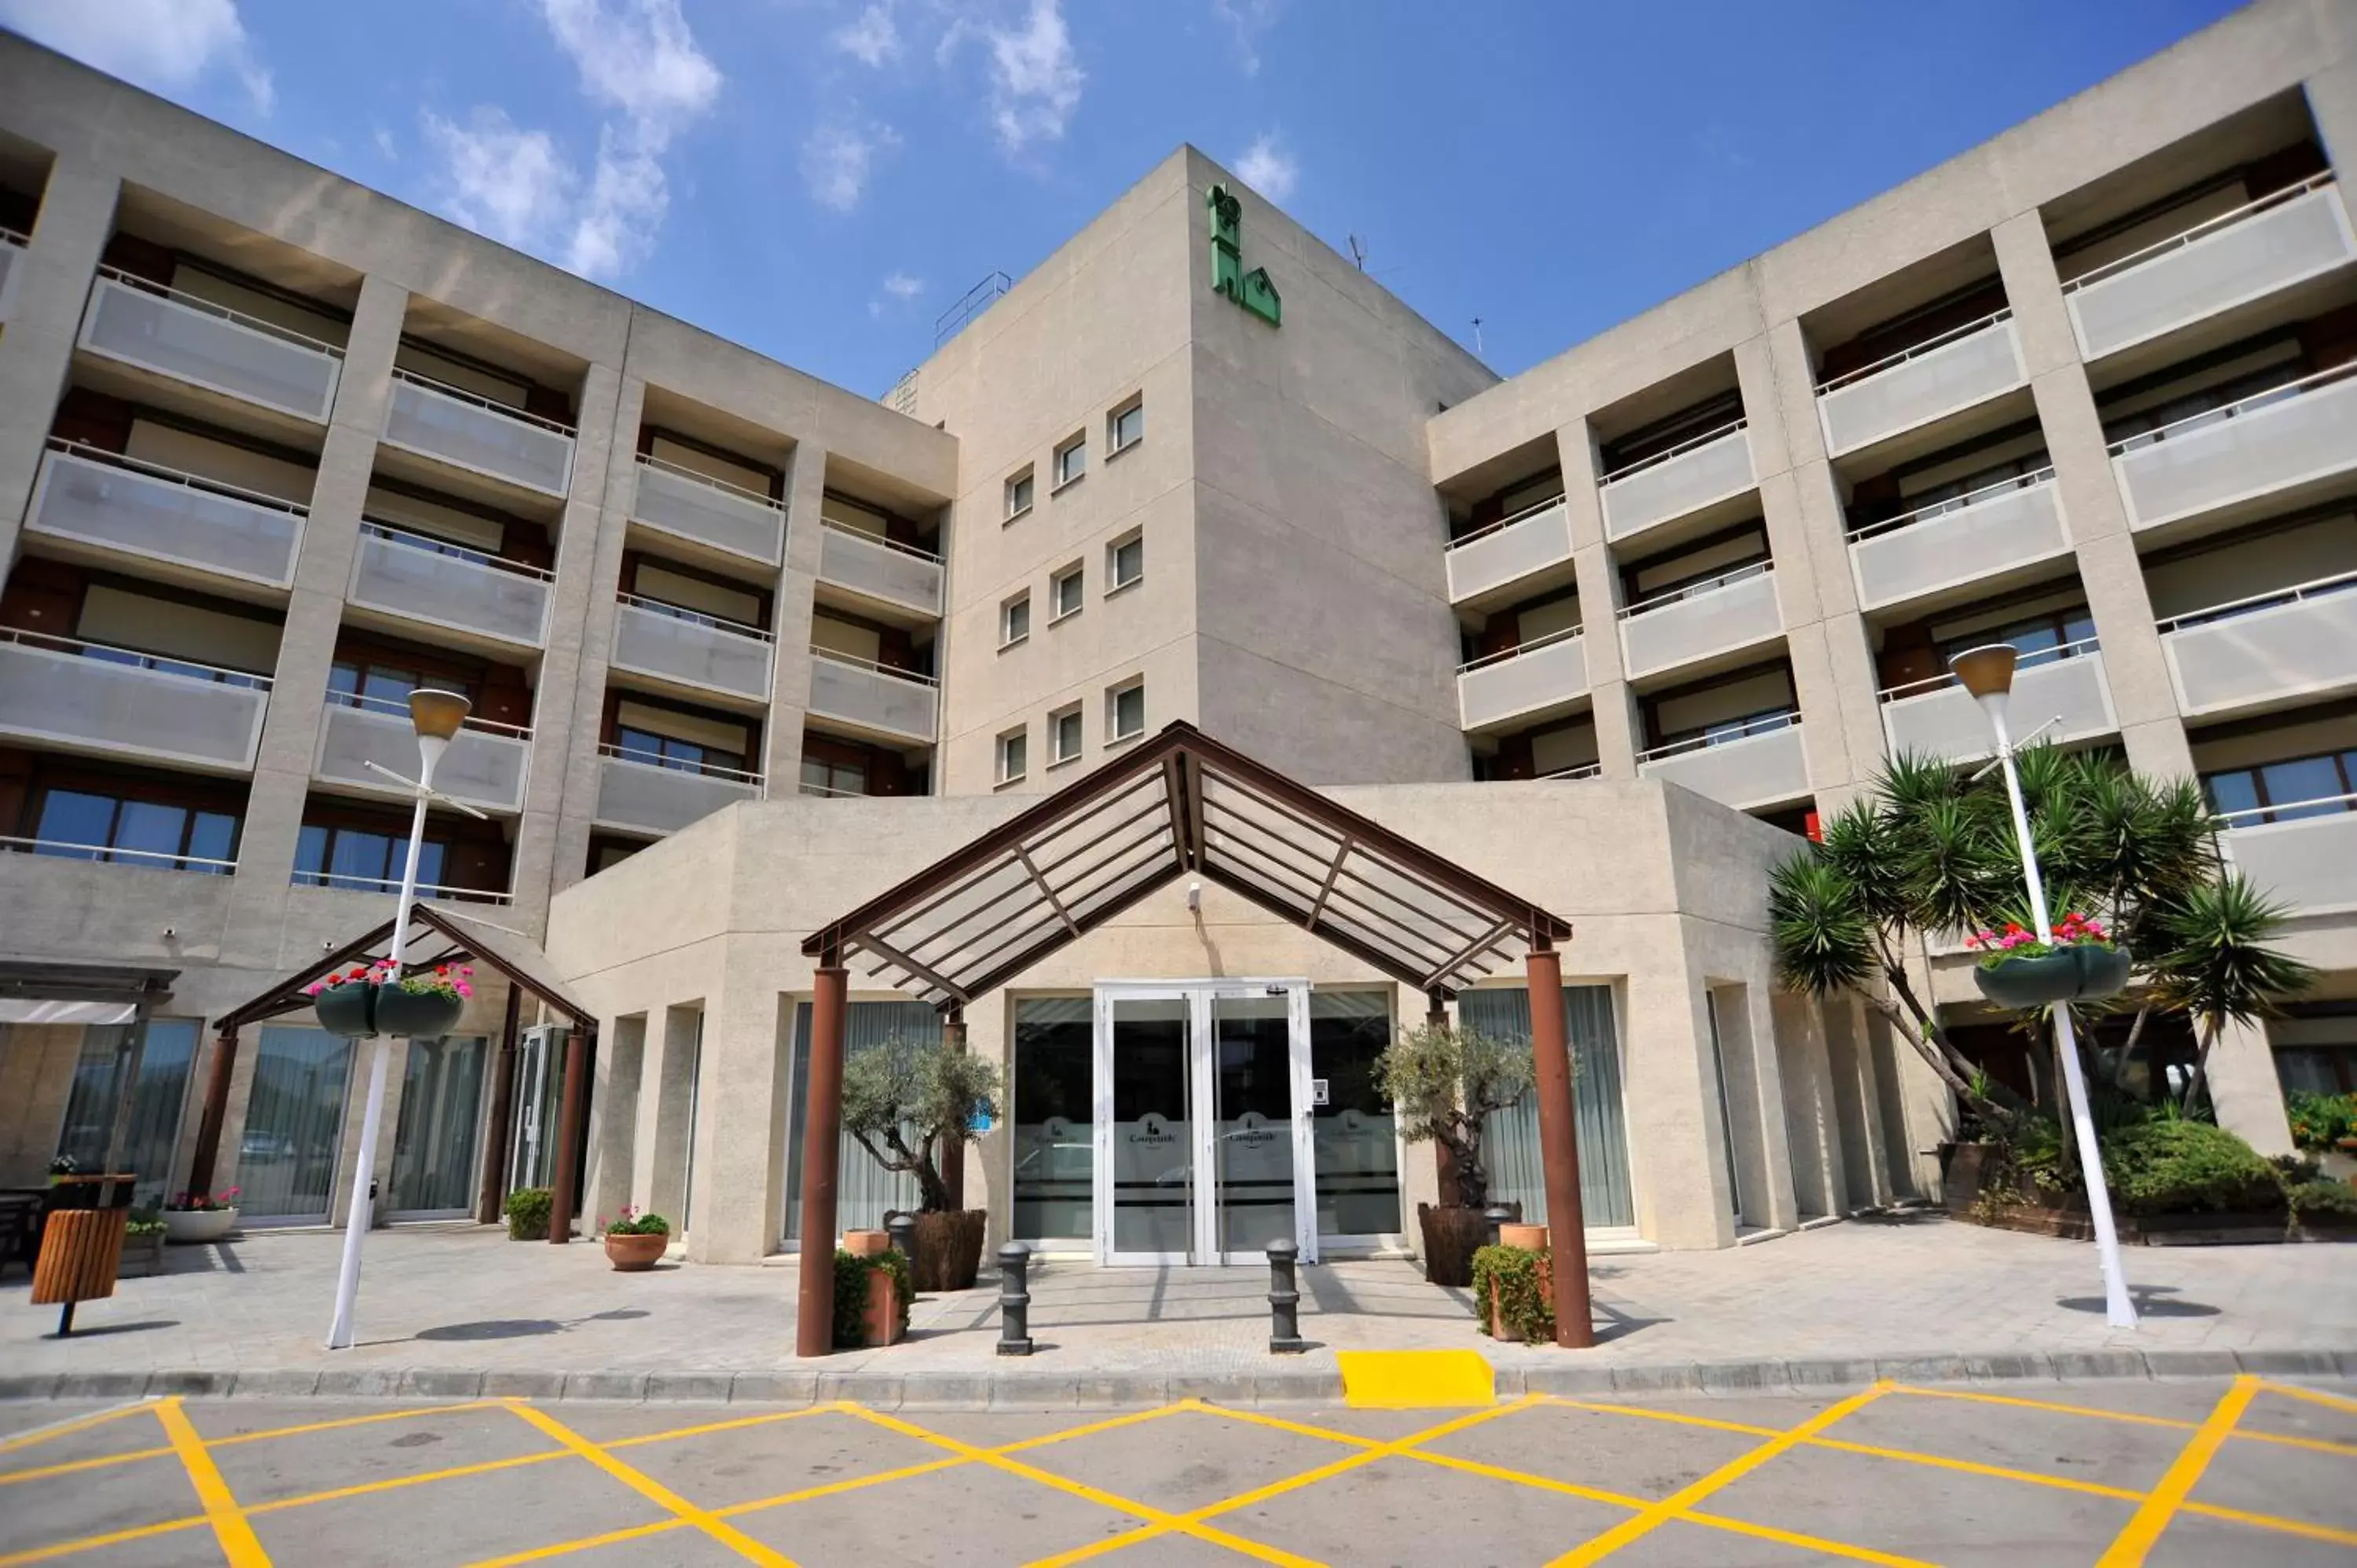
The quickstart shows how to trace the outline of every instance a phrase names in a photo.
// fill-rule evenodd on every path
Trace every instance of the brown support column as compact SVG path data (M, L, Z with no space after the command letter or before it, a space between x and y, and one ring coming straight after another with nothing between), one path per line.
M238 1046L238 1030L230 1026L219 1032L209 1073L188 1183L189 1192L210 1192L213 1188L219 1144Z
M1437 1189L1437 1207L1454 1207L1457 1202L1458 1187L1456 1160L1453 1152L1446 1143L1437 1139L1433 1141ZM1427 993L1428 1004L1426 1025L1431 1028L1446 1027L1448 1022L1444 998L1441 993L1435 991Z
M952 1213L964 1208L964 1189L965 1140L961 1131L952 1131L943 1143L942 1175L947 1196L947 1208ZM967 1051L967 1031L961 1006L953 1006L945 1016L942 1032L944 1044L950 1050L961 1055Z
M522 988L511 981L500 1048L496 1058L492 1078L492 1098L486 1133L477 1213L478 1223L495 1224L502 1218L506 1170L511 1146L515 1069Z
M1534 1083L1548 1208L1557 1344L1566 1348L1591 1348L1594 1341L1577 1145L1576 1113L1559 956L1542 937L1528 953L1526 971L1536 1075Z
M839 963L839 953L829 952L815 972L811 1042L807 1070L796 1353L802 1358L823 1357L832 1350L834 1270L847 971Z
M586 1113L587 1050L590 1027L584 1025L568 1031L560 1101L560 1137L553 1181L549 1243L561 1245L569 1242L575 1206L577 1200L577 1175Z

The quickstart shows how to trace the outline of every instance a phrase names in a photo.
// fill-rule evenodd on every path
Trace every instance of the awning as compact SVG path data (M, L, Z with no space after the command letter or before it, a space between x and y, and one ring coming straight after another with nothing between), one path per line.
M407 951L402 956L405 969L470 961L483 963L579 1026L594 1025L594 1015L559 979L545 954L524 934L421 900L413 904ZM329 974L389 954L395 921L391 918L217 1019L214 1027L225 1031L311 1007L314 1000L303 988Z
M0 1024L54 1025L124 1025L135 1021L143 1003L149 1004L170 993L178 970L55 961L0 960Z

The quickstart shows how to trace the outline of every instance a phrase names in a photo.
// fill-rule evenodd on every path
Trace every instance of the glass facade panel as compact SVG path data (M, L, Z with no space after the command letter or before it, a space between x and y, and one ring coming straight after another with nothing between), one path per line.
M881 1229L886 1213L895 1210L914 1211L920 1197L913 1176L888 1172L846 1132L840 1135L837 1218L838 1230ZM845 1058L879 1045L896 1034L913 1040L936 1041L941 1038L941 1016L931 1005L917 1002L853 1002L847 1004L845 1025ZM812 1004L805 1001L796 1007L791 1070L791 1100L787 1139L783 1236L787 1241L800 1242L803 1136L812 1017Z
M1213 996L1211 1006L1215 1216L1217 1244L1222 1253L1262 1251L1274 1241L1295 1239L1295 1147L1292 1133L1291 1033L1286 995Z
M314 1027L266 1026L261 1030L237 1165L238 1204L247 1219L323 1220L328 1216L342 1130L352 1052L351 1042Z
M1189 1004L1179 999L1116 998L1111 1002L1113 1129L1113 1250L1117 1253L1151 1253L1184 1258L1191 1251L1194 1180Z
M124 1151L117 1165L135 1176L134 1203L154 1207L167 1198L199 1026L198 1020L156 1018L147 1022ZM86 1026L57 1147L58 1155L73 1159L85 1173L103 1171L124 1076L129 1068L133 1026Z
M384 1196L386 1210L414 1214L464 1214L474 1207L478 1172L475 1163L487 1042L480 1036L411 1040L409 1045L394 1139L393 1163Z
M1322 1236L1379 1237L1401 1233L1399 1146L1393 1107L1380 1093L1373 1064L1391 1038L1391 994L1387 992L1312 992L1309 1000L1311 1078L1326 1086L1325 1101L1311 1105L1318 1234Z
M1618 1035L1611 988L1608 985L1566 985L1564 989L1567 1037L1573 1062L1583 1213L1588 1228L1634 1225ZM1545 1218L1545 1194L1534 1100L1527 1094L1515 1107L1491 1115L1484 1130L1491 1202L1520 1203L1525 1222L1543 1223ZM1527 1043L1531 1037L1527 991L1518 987L1469 990L1458 998L1460 1023L1494 1037Z
M1019 1240L1086 1239L1093 1233L1093 1009L1089 997L1021 998L1016 1002L1010 1117L1015 1143L1011 1234Z

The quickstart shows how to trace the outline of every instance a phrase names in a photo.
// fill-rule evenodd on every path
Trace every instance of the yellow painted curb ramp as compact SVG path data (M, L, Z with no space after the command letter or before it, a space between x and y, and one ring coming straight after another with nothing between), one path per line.
M1346 1403L1352 1408L1402 1409L1487 1406L1495 1402L1493 1369L1479 1352L1468 1348L1400 1351L1337 1351L1337 1359L1343 1382Z

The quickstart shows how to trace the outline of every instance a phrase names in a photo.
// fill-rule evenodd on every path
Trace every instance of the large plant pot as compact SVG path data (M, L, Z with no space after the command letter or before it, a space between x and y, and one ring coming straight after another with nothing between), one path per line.
M430 1039L447 1035L457 1023L464 1005L461 998L438 993L405 991L397 984L385 986L364 981L346 983L322 991L315 999L315 1013L323 1030L350 1038L382 1035Z
M1462 1207L1436 1207L1419 1203L1417 1211L1422 1238L1426 1280L1437 1285L1468 1288L1472 1284L1471 1257L1487 1240L1487 1222L1482 1209Z
M616 1272L648 1272L663 1257L672 1239L668 1233L619 1234L608 1233L604 1238L604 1249Z
M2040 956L2002 958L1994 964L1975 968L1975 980L1985 997L2002 1007L2023 1012L2066 1002L2094 1000L2116 994L2127 984L2132 960L2126 949L2078 944Z
M1945 1157L1942 1181L1943 1206L1951 1215L1967 1215L1982 1196L1987 1172L1997 1153L1994 1145L1978 1142L1952 1144Z
M974 1288L986 1227L986 1209L914 1214L913 1256L909 1259L912 1288L917 1293L959 1291Z
M166 1240L171 1244L209 1244L223 1240L237 1225L240 1210L231 1207L202 1210L166 1210L160 1215L166 1228Z

